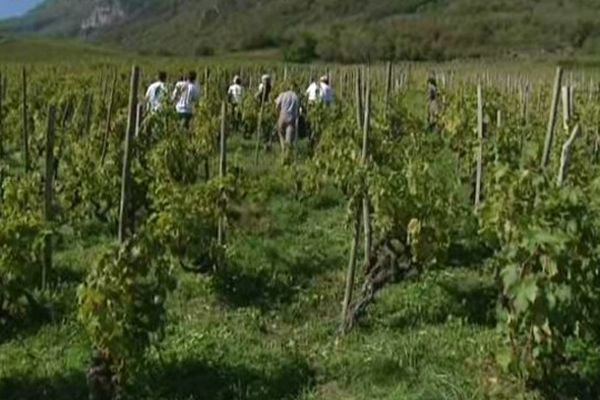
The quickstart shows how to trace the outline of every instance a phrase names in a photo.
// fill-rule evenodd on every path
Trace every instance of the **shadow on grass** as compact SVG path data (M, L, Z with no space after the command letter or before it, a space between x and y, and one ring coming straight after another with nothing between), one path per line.
M577 399L580 400L596 400L600 399L600 377L595 381L584 379L578 376L560 376L562 377L557 377L550 382L540 382L535 385L540 392L544 394L544 399L555 400Z
M0 343L17 338L22 338L34 335L44 326L61 320L73 310L76 304L74 300L76 286L83 278L82 274L67 268L58 267L53 269L49 275L49 289L45 291L35 290L23 292L20 304L23 312L17 316L6 316L0 331Z
M0 399L5 400L87 400L87 388L84 372L72 372L62 376L55 376L44 378L25 376L20 376L0 379Z
M314 373L305 361L299 359L289 360L280 363L275 370L266 372L261 370L259 365L252 369L241 365L212 365L203 361L187 360L164 366L158 376L154 376L147 386L153 398L159 398L164 400L276 400L293 399L314 385Z
M417 289L409 287L397 289L404 292L397 302L388 304L383 310L377 311L378 319L392 328L406 329L421 325L436 325L443 324L452 319L460 319L470 324L489 327L496 326L496 307L498 296L497 288L492 283L483 279L464 276L456 276L451 278L435 282L426 282L418 283Z
M595 400L600 399L600 375L594 378L588 377L583 377L579 375L570 373L564 373L542 382L535 382L534 385L543 395L543 399L554 400L577 399L582 400Z
M496 287L492 283L482 282L463 284L457 281L451 282L442 282L440 285L449 296L452 302L453 315L463 319L472 324L491 327L496 325L496 306L499 295Z
M221 301L232 307L255 307L265 311L275 309L283 305L291 303L302 289L306 288L315 277L331 269L331 265L339 265L340 261L336 256L326 255L318 252L312 254L306 253L286 258L282 256L276 247L267 246L261 250L264 258L270 264L257 268L248 267L238 261L229 265L225 271L216 275L212 283L213 289Z
M59 265L54 267L52 271L49 272L49 279L53 286L57 286L70 285L75 286L82 282L85 277L85 273L81 270L75 270L75 269Z
M482 242L465 244L461 243L452 243L448 251L448 265L458 267L479 268L490 258L494 256L494 249L487 247L483 241Z

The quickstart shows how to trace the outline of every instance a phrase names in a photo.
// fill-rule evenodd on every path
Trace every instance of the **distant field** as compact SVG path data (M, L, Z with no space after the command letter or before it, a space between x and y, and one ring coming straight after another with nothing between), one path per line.
M56 40L37 38L20 38L4 37L0 36L0 62L9 62L32 63L32 62L71 63L83 62L93 60L108 59L122 56L122 53L104 48L90 45L71 40Z
M266 49L250 51L234 52L207 57L186 58L178 56L153 56L123 51L116 49L81 42L76 40L52 39L33 37L3 37L0 33L0 63L64 63L68 64L109 61L122 61L135 60L146 61L159 64L186 61L193 62L200 59L204 62L223 64L224 63L245 63L250 62L254 64L262 62L278 62L283 59L281 53L278 49Z

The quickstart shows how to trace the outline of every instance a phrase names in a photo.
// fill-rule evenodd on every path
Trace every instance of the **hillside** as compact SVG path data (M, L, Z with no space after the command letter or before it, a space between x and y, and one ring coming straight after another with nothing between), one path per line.
M166 55L175 54L190 56L273 47L283 48L288 58L299 60L314 58L341 61L364 61L370 59L408 59L412 60L523 54L574 53L591 54L600 46L600 3L588 0L376 0L67 0L49 0L22 18L6 22L2 25L12 31L85 38L92 41L104 42L141 53Z

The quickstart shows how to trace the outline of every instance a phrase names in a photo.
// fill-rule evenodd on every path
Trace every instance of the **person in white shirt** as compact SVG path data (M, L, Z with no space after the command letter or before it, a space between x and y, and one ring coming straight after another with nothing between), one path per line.
M329 80L328 76L323 76L320 80L320 84L319 97L322 102L327 105L329 105L333 103L334 99L334 95L333 90L329 84Z
M319 100L320 96L320 86L317 82L316 79L311 79L311 83L307 89L306 93L308 98L308 102L311 103L315 103Z
M327 105L333 104L333 91L329 83L329 78L326 76L322 76L319 81L313 80L309 86L306 92L308 99L308 104L314 104L318 102L321 102Z
M146 109L152 113L158 112L162 107L165 98L167 93L167 89L166 84L167 74L161 71L158 75L158 80L150 85L147 90L145 97L146 105Z
M242 85L242 81L240 77L236 75L233 80L233 84L228 88L228 100L230 104L232 109L233 129L237 131L240 126L242 118L241 111L244 93L244 88Z
M191 120L193 116L194 107L200 98L200 89L196 83L197 76L195 71L190 72L186 81L182 81L177 83L171 99L176 103L176 110L180 118L181 123L184 128L189 129Z
M228 97L230 104L236 106L241 104L243 99L244 89L241 84L242 82L240 77L236 75L233 80L233 84L229 87L228 92Z

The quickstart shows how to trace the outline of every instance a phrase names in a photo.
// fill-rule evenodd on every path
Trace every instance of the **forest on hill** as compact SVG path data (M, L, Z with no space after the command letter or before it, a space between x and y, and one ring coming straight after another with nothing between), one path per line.
M346 62L363 62L373 60L445 60L458 58L503 57L555 54L593 54L600 45L600 3L590 0L395 0L155 0L48 0L22 18L5 21L0 27L8 31L84 38L88 40L150 55L202 56L219 53L271 48L280 48L289 61L309 61L315 59Z

